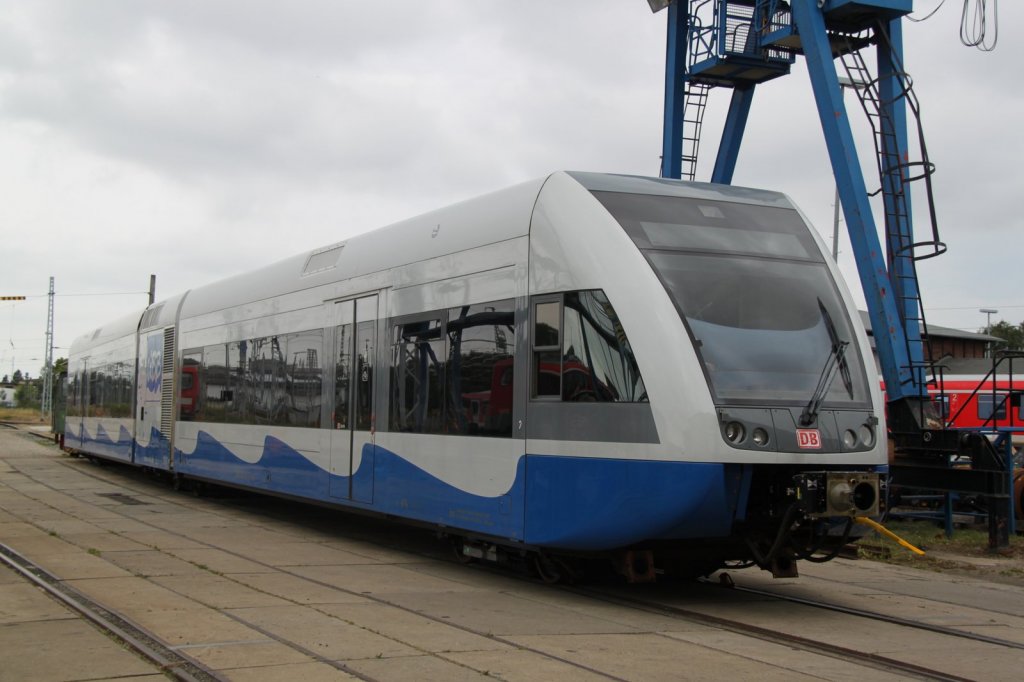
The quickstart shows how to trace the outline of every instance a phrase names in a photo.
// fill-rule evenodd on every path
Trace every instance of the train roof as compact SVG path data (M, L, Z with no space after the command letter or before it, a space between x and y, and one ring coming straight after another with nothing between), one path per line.
M794 208L793 204L785 194L779 192L727 185L640 176L587 172L569 171L565 173L591 191L617 192L679 197L773 206L784 208Z
M195 288L183 294L155 303L151 312L163 307L159 322L176 311L177 305L165 305L186 296L180 312L183 317L191 317L373 273L527 235L536 201L549 175L442 208L322 247L297 254L260 268ZM587 190L673 196L794 208L788 197L781 193L749 188L628 175L572 171L563 172ZM136 328L139 318L134 313Z
M74 339L69 352L73 354L79 354L102 345L112 340L126 336L135 334L138 329L144 310L139 310L87 332Z
M485 245L509 240L528 234L533 207L546 178L540 178L439 209L326 246L298 254L259 269L194 289L189 294L182 309L182 317L197 315L356 277Z

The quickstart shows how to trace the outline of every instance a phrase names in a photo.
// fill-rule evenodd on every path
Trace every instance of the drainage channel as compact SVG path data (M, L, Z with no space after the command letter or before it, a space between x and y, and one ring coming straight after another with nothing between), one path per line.
M103 607L6 545L0 543L0 561L18 573L75 612L85 618L110 637L126 646L159 667L161 671L175 679L184 682L226 682L225 679L196 661L167 646L147 631Z

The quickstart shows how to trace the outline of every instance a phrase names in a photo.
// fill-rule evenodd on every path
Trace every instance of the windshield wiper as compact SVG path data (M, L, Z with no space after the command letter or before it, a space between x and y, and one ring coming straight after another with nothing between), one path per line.
M809 426L814 423L821 406L834 380L837 373L843 378L845 388L851 399L853 398L853 386L848 363L845 359L845 353L850 342L840 339L834 323L823 302L818 298L819 307L829 335L831 343L830 353L822 370L815 390L800 417L801 426Z

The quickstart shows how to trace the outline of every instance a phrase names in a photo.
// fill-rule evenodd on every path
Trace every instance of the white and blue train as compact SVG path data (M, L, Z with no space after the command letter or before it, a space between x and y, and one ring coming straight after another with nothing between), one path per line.
M73 451L165 472L179 480L211 482L425 523L455 538L467 557L535 557L545 573L564 569L573 557L611 555L631 578L744 561L786 574L798 558L819 558L847 540L854 516L878 514L878 478L887 462L883 406L867 337L840 275L805 219L784 195L767 191L619 175L562 172L443 209L169 298L76 339L70 352L65 446Z

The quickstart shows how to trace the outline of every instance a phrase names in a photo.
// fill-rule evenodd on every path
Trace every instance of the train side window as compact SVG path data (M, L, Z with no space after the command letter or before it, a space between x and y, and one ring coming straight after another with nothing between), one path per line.
M179 421L204 421L203 406L205 395L205 387L202 370L203 360L203 352L201 348L188 350L183 353L179 392Z
M634 355L624 330L608 298L599 289L565 293L558 301L534 302L534 345L531 398L557 398L570 402L646 402L647 395ZM551 306L557 306L557 313Z
M562 305L560 296L558 300L536 301L533 306L532 324L533 334L533 346L531 398L558 398L561 394L561 360L560 356L561 340Z
M445 416L444 385L446 351L442 320L439 316L434 319L401 322L393 326L392 350L391 413L390 417L391 427L394 431L445 434Z
M993 412L995 412L994 420L998 420L1005 419L1007 415L1006 402L1007 395L1003 394L997 394L994 396L990 393L985 394L979 393L977 397L977 413L979 419L986 420L993 418ZM995 411L992 407L995 406Z
M319 428L321 412L322 370L320 361L323 351L323 330L317 330L288 334L286 344L287 360L283 380L284 393L286 397L285 418L284 422L291 426Z
M446 376L446 389L449 433L467 435L511 437L514 381L515 312L514 300L453 308L448 311L447 338L449 352Z
M205 347L203 351L203 371L206 381L206 393L204 415L206 422L225 422L225 402L229 399L231 394L226 361L226 344L218 344Z

